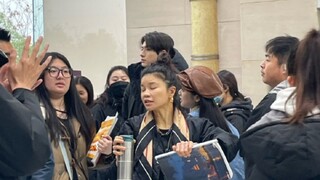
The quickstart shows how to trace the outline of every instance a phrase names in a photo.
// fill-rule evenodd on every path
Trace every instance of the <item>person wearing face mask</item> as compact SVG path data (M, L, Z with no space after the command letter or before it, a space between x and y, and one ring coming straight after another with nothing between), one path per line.
M122 101L124 93L125 90L130 81L128 74L127 68L123 66L115 66L110 69L110 70L107 76L106 86L105 90L94 102L94 104L91 110L92 113L96 122L97 131L100 127L102 122L103 122L107 116L114 116L118 111L118 116L123 117L122 114ZM113 132L111 136L115 133Z
M253 108L252 102L250 98L249 97L245 97L241 92L239 92L236 78L235 78L234 74L226 70L222 70L217 73L217 74L223 85L223 91L221 95L215 97L214 99L216 103L220 106L220 109L223 114L230 123L238 130L240 134L242 133L245 127L245 125L250 115Z
M118 112L118 120L114 127L112 132L111 132L110 136L107 136L98 142L104 146L111 147L112 140L117 134L121 126L124 122L124 119L122 115L122 108L123 98L124 92L130 81L128 74L127 68L123 66L113 66L110 70L107 76L106 87L104 92L95 100L91 110L96 123L96 127L97 131L100 129L101 123L105 120L107 116L115 116ZM109 168L106 166L102 166L102 168L95 169L90 171L90 180L98 180L107 179L107 172ZM103 156L99 159L100 163L106 165L112 162L114 158L113 156Z
M235 127L228 121L226 119L223 115L214 101L213 98L219 95L223 92L223 86L216 73L209 68L204 66L194 66L183 71L178 74L178 78L180 79L182 87L179 92L180 98L180 103L181 107L190 109L189 116L194 117L206 118L216 126L222 129L227 132L231 133L239 138L239 133ZM238 152L236 156L230 163L231 168L233 172L233 176L231 180L244 180L244 162Z

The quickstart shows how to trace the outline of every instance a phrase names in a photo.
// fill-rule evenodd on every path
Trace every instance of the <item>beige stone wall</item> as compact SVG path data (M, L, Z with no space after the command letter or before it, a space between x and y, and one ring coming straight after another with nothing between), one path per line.
M92 1L76 0L53 0L51 1L44 1L44 33L45 39L50 45L50 51L56 51L65 55L69 60L74 69L81 70L83 75L89 78L93 83L96 96L103 92L107 73L110 68L115 65L127 65L127 48L125 0L96 0Z
M242 68L242 87L245 92L253 97L256 103L264 96L264 92L257 90L263 86L261 80L260 73L258 70L258 73L253 69L259 65L265 54L264 49L265 42L274 37L287 34L301 38L312 28L318 28L318 23L316 13L317 12L315 0L275 0L263 1L244 0L240 1L241 23L241 38L242 46L241 50Z
M127 65L139 61L139 41L144 34L151 31L162 31L172 36L175 41L175 46L182 54L190 65L191 47L191 9L189 0L97 0L93 2L89 1L70 0L66 1L60 0L44 1L45 37L51 46L49 50L62 52L69 58L74 68L82 70L83 75L87 76L93 81L96 94L102 92L107 72L111 66L120 64ZM261 82L259 65L264 57L264 46L266 41L276 36L288 34L302 38L310 28L318 28L317 0L217 0L218 6L219 47L220 69L227 69L233 72L237 77L241 91L252 98L256 105L268 91L268 87Z

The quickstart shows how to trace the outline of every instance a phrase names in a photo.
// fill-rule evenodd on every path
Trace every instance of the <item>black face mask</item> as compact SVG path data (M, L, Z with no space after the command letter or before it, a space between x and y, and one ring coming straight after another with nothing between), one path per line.
M111 85L110 86L108 90L109 102L113 107L117 109L117 111L121 112L122 104L122 102L124 94L126 88L129 83L127 82L121 81L117 81L119 82L116 82Z
M121 81L117 81L119 82L116 82L111 85L110 86L108 91L109 93L109 97L113 98L114 99L119 99L123 98L124 94L124 92L126 88L129 83L127 82Z

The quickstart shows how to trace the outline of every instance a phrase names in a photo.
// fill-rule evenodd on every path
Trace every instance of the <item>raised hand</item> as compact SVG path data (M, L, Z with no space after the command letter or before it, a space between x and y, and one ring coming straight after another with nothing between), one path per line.
M43 40L42 36L38 39L30 55L29 56L29 51L30 47L31 37L27 37L21 58L19 62L16 61L17 55L16 51L14 49L10 53L8 65L9 67L7 75L11 89L13 90L18 88L22 88L32 90L43 81L38 79L40 75L45 69L48 65L52 57L48 57L42 64L40 64L45 55L47 51L49 46L47 44L42 52L38 54L41 45Z

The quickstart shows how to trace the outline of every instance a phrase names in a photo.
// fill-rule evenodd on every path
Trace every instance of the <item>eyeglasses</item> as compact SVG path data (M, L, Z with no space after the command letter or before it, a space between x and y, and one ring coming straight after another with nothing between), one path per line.
M11 55L8 53L3 52L5 51L0 50L0 67L1 67L8 62L8 55Z
M50 76L55 78L58 77L60 72L61 72L62 76L66 78L70 78L72 74L72 70L68 68L64 68L60 69L56 67L49 67L45 70L47 70Z

